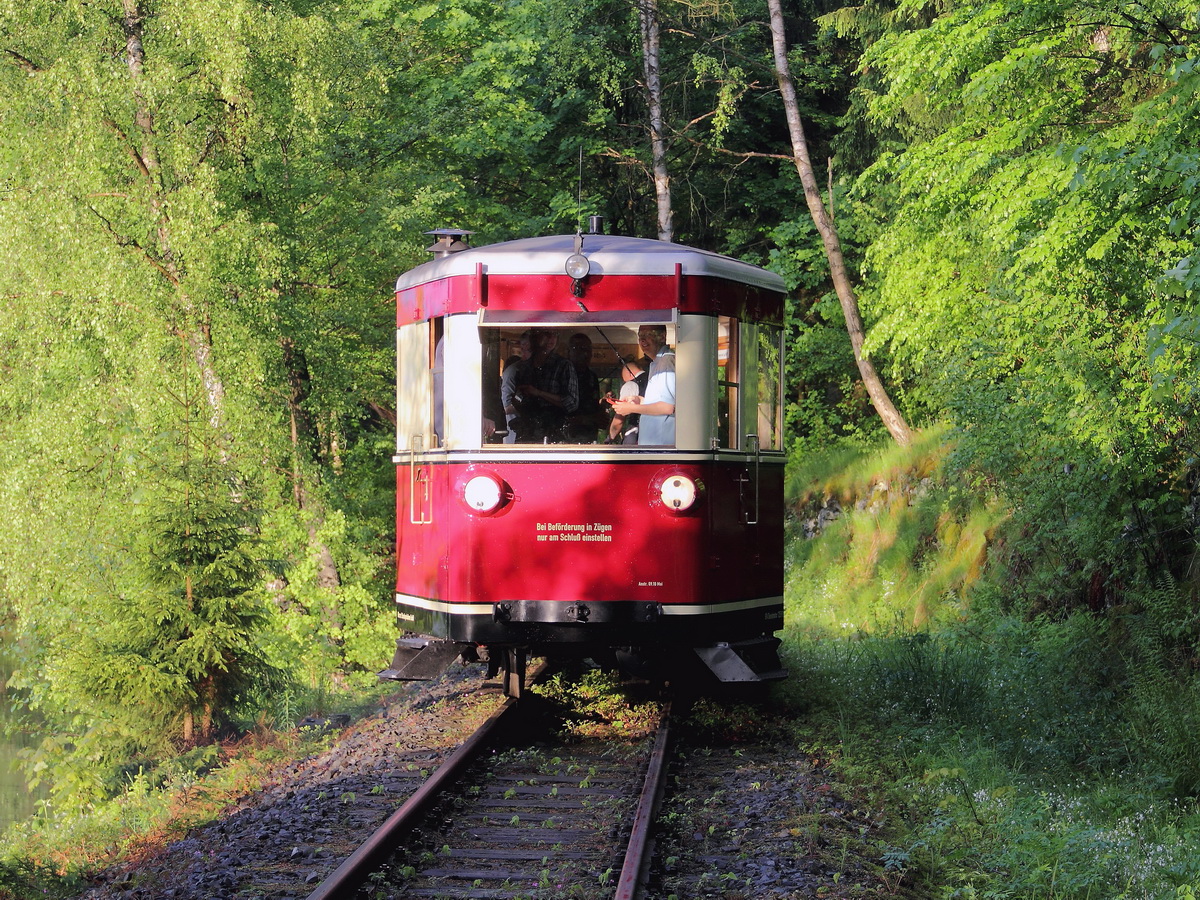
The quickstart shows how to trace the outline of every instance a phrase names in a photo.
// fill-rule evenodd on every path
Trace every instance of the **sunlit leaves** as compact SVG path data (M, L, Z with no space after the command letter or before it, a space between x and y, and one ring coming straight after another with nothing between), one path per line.
M871 346L887 348L933 410L949 412L962 434L957 458L993 480L1032 518L1046 515L1068 470L1109 479L1096 504L1119 522L1124 504L1157 492L1179 472L1192 450L1197 330L1188 301L1194 296L1197 225L1197 93L1192 64L1200 53L1195 7L1177 2L1098 4L1074 0L996 1L941 7L923 23L898 22L876 32L862 64L884 87L863 99L878 126L896 129L908 139L905 148L881 157L856 187L885 210L883 225L868 252L866 305L879 316ZM1112 552L1094 515L1091 527L1072 530L1073 553L1102 556Z

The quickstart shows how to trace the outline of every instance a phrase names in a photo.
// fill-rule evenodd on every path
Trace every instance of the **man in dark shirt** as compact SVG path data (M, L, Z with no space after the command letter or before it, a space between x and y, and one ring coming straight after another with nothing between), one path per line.
M576 411L569 418L567 430L568 440L573 443L596 443L599 431L607 427L608 418L602 408L599 378L591 368L593 345L591 340L585 333L575 333L569 340L567 358L575 370L578 387L578 405Z
M518 390L525 399L521 418L528 421L527 428L521 431L519 438L522 442L562 442L566 439L564 428L568 416L577 410L579 403L578 383L574 366L555 352L558 338L557 333L550 329L538 329L533 332L534 354L518 376Z

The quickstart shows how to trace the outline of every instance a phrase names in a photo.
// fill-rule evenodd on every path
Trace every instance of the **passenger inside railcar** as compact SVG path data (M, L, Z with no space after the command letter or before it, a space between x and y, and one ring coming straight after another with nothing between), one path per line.
M645 393L649 375L640 360L631 359L622 362L621 371L623 381L618 398L614 398L609 392L608 397L610 404L618 400L634 402ZM614 412L609 428L606 443L611 444L636 445L638 441L640 415L636 414L622 415Z
M619 400L611 405L615 413L626 416L637 413L639 418L638 446L674 446L676 430L675 407L676 393L675 354L666 341L666 327L659 325L642 325L638 332L639 345L651 362L645 395L638 400L632 401Z
M504 366L501 379L501 401L507 424L507 432L503 443L515 443L517 439L516 423L520 415L520 406L524 400L518 389L518 378L531 359L534 335L532 330L527 330L520 335L517 342L516 353L509 357Z
M586 333L578 332L570 337L568 345L568 359L575 369L578 386L578 407L568 418L566 437L569 443L591 444L596 443L600 433L608 427L608 417L601 403L600 380L591 367L593 356L593 342Z
M517 390L521 397L521 410L517 420L518 442L548 443L560 443L566 440L565 431L568 417L576 411L579 403L578 382L575 370L569 361L557 353L558 335L554 329L535 329L532 340L534 354L517 376Z

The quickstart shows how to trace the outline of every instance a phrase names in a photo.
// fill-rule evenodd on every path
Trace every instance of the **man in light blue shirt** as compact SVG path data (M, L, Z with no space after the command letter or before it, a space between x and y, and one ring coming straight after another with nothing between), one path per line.
M638 446L674 446L676 427L675 411L676 391L675 354L666 344L666 327L659 325L644 325L639 328L638 336L639 344L646 356L652 359L645 396L632 401L618 401L612 404L613 411L620 415L640 414L641 418Z

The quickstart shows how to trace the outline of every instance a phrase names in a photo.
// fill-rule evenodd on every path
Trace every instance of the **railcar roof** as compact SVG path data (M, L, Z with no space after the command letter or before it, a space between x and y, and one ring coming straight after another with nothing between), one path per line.
M721 278L781 293L786 291L783 279L777 274L731 257L674 243L641 238L594 234L584 234L582 252L590 262L592 275L675 275L675 264L681 264L683 274ZM397 291L455 275L473 275L481 262L488 274L562 275L567 257L575 250L575 234L520 239L472 248L429 261L401 275L396 286Z

